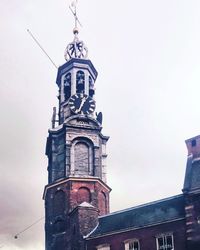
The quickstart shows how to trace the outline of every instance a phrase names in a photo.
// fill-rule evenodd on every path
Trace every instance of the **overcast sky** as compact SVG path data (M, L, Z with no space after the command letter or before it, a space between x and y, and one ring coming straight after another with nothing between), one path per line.
M184 178L187 153L184 140L200 134L199 86L200 82L200 0L194 0L98 0L79 0L78 15L83 26L80 30L79 37L86 43L89 50L89 56L99 73L96 86L97 111L102 111L104 116L103 133L110 136L108 144L108 183L112 189L111 200L111 210L114 211L181 193ZM44 186L47 182L47 160L45 154L45 145L52 114L52 107L57 104L56 70L26 31L29 28L58 66L64 63L64 51L67 44L73 40L72 30L74 25L73 17L68 8L70 1L64 0L0 0L0 74L0 111L1 115L0 132L0 246L4 250L44 250L44 220L20 235L18 239L13 239L14 235L22 231L44 215L42 196Z

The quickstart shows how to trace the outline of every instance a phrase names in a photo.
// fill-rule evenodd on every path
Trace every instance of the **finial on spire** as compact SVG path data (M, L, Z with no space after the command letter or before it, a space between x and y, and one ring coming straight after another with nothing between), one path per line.
M74 16L75 20L75 28L73 28L78 30L78 25L76 24L79 24L82 28L82 26L77 16L77 8L78 0L73 0L71 3L71 5L69 7L71 11Z
M83 42L84 41L79 41L78 36L79 31L78 28L78 23L82 28L82 26L77 16L77 6L78 0L73 0L71 3L71 5L69 7L75 19L75 26L73 30L74 37L74 41L68 45L65 51L65 55L64 56L66 61L70 60L72 58L81 58L86 59L88 54L88 50Z

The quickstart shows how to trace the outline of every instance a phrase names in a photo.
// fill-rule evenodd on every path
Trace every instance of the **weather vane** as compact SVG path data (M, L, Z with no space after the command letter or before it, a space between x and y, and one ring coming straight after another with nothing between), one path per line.
M79 24L82 28L82 25L79 20L77 16L77 8L78 0L73 0L71 3L71 5L69 7L71 11L74 16L75 20L75 29L79 28L77 27L77 23L79 23Z
M73 0L71 3L71 5L69 7L74 17L75 21L75 27L73 31L74 35L74 40L72 43L68 44L67 48L66 48L64 56L66 61L70 60L72 58L79 58L86 59L88 54L88 50L84 43L78 39L78 32L79 34L78 27L78 23L82 28L82 26L77 16L77 6L78 0Z

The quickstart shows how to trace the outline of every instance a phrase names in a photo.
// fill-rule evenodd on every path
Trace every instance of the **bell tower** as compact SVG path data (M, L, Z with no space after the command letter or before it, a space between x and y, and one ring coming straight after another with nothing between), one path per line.
M97 78L97 72L91 61L87 57L88 51L83 42L79 40L78 35L77 23L76 23L73 42L68 45L65 52L66 63L59 67L56 81L59 91L58 97L59 101L58 120L55 119L55 109L52 125L48 132L48 136L46 146L46 154L48 158L48 183L45 187L44 191L45 209L45 238L46 250L65 250L84 249L83 238L94 229L97 223L97 216L109 213L109 194L111 190L106 183L106 144L109 138L101 133L102 127L102 113L95 114L95 82ZM74 11L75 19L77 21L76 11Z

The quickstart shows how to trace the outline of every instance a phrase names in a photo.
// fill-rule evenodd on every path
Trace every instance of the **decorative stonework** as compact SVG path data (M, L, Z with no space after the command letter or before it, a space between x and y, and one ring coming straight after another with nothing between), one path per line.
M78 31L76 28L74 31L74 41L68 45L65 51L65 60L68 61L72 58L87 59L88 54L88 50L83 41L80 41L78 38Z

